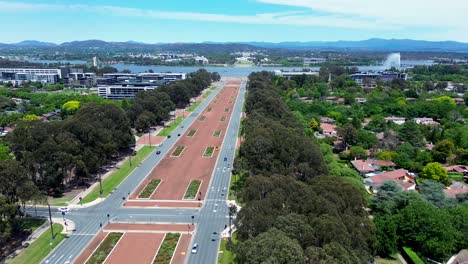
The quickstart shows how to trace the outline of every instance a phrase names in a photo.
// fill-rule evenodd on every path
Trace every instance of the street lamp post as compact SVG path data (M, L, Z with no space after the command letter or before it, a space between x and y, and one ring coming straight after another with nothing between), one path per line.
M51 230L51 240L54 240L55 237L53 227L53 223L52 221L51 210L49 202L48 204L49 218Z
M192 215L191 217L192 221L192 227L194 224L194 217L196 216Z

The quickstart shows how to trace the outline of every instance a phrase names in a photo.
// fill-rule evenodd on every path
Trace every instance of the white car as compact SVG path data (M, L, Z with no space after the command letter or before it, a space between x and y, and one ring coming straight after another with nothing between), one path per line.
M62 207L58 208L58 211L63 213L67 213L71 211L70 210L68 207Z
M198 245L199 244L195 243L192 248L191 252L194 254L197 253L198 249Z

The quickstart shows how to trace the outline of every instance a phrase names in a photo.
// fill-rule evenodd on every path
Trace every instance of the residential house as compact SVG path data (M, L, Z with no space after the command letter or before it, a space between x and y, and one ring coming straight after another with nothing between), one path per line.
M336 137L337 135L337 129L336 131L337 126L335 125L324 123L323 122L320 126L321 130L322 130L322 134L326 137Z
M381 171L385 169L394 169L396 166L396 164L390 161L382 160L369 159L365 160L355 160L351 161L352 164L357 171L362 175L373 172Z
M445 169L449 172L456 172L461 173L465 175L467 175L468 173L468 166L460 165L455 165L453 166L445 166Z
M452 180L452 184L445 189L444 192L448 197L452 198L456 198L457 195L468 193L468 185L465 184L461 182L453 181Z
M437 125L440 123L438 122L433 120L433 118L415 118L413 119L415 123L423 125Z
M335 120L331 118L327 117L321 117L320 122L320 123L333 124L335 123Z
M337 104L343 104L345 102L344 98L340 98L332 96L328 96L330 97L325 97L324 96L323 101Z
M405 123L406 119L401 117L396 117L390 116L392 117L386 117L383 119L387 122L392 122L398 125L403 125Z
M382 184L387 181L392 181L396 183L401 186L405 190L415 190L416 184L413 176L403 169L400 169L392 171L383 173L364 179L364 184L368 190L375 193Z
M355 101L358 103L366 103L367 101L367 99L365 98L355 98Z
M453 100L454 100L456 104L464 104L465 102L463 98L453 98Z

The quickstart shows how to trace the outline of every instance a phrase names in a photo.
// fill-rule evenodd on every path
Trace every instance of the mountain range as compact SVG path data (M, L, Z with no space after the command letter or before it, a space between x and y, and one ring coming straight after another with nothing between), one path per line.
M152 49L162 49L188 51L195 51L198 49L209 49L214 51L241 50L245 51L259 49L257 48L272 49L311 50L372 51L388 51L415 52L419 51L424 52L468 52L468 43L457 42L453 41L429 41L405 39L379 39L375 38L361 41L329 41L293 42L281 42L277 43L269 42L213 42L191 43L161 43L151 44L134 41L120 42L108 42L101 40L90 40L66 42L61 44L50 43L32 40L26 40L18 43L8 44L4 44L0 43L0 49L13 49L36 48L41 49L43 48L50 49L77 48L82 49L122 49L129 50Z

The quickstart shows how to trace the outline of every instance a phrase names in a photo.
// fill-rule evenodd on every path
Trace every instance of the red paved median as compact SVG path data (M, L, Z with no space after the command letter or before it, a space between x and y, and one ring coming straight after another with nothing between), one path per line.
M204 121L196 120L187 131L186 134L193 129L197 130L196 134L191 137L181 136L176 144L153 170L137 189L132 194L129 199L124 205L126 206L153 207L157 206L162 207L197 207L201 205L195 201L204 199L223 140L228 125L231 117L233 104L229 104L232 96L237 97L241 81L228 81L226 85L214 98L217 102L216 104L211 103L207 106L212 110L210 112L205 109L199 114L207 117ZM137 196L146 185L150 179L162 179L161 183L158 187L157 191L150 197L149 201L140 201L136 199ZM202 183L196 196L195 200L184 200L184 195L188 187L191 180L201 180ZM214 152L211 158L203 157L205 150L208 146L219 147ZM179 157L170 157L170 153L172 153L177 146L185 146L184 150ZM222 130L220 137L213 136L214 131ZM220 121L222 116L226 116L225 121ZM225 109L229 109L228 113Z

